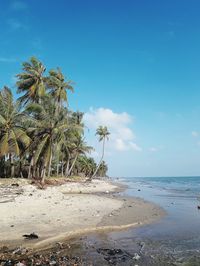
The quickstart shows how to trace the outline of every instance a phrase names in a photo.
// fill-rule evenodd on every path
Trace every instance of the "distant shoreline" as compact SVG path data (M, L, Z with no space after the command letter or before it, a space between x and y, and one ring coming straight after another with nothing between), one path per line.
M33 249L37 249L44 248L58 241L62 241L75 236L91 232L120 230L153 222L162 217L165 213L160 207L152 203L136 198L132 198L122 197L118 192L123 191L126 187L122 184L108 181L94 180L91 182L68 182L62 185L58 186L49 187L44 190L36 189L33 185L20 183L19 178L19 188L14 188L10 187L9 189L4 187L0 184L1 191L8 189L7 197L5 193L5 202L0 204L0 212L3 219L0 220L0 246L24 246ZM21 194L16 196L14 200L10 201L6 201L6 196L9 200L9 190L12 191L12 189L24 190ZM37 233L40 239L28 241L23 239L22 235L31 233L33 232Z

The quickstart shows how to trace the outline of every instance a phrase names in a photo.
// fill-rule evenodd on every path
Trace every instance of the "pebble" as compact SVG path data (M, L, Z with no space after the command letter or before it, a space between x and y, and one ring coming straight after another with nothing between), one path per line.
M141 256L139 254L135 253L133 259L135 260L139 260Z
M58 263L55 261L50 261L50 265L56 265Z

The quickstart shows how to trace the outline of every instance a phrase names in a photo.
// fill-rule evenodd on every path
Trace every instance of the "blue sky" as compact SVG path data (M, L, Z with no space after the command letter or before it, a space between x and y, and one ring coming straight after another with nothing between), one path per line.
M96 146L96 151L93 155L98 160L101 148L94 136L95 129L100 123L109 126L111 133L111 138L107 145L106 159L109 165L109 174L115 176L163 176L200 175L200 20L199 16L200 2L196 0L170 0L166 1L154 0L103 0L99 1L65 0L26 0L2 0L0 11L0 83L1 87L6 84L12 87L14 91L15 74L20 72L20 63L34 55L42 60L48 69L60 66L68 78L75 81L75 93L69 96L70 108L86 112L85 123L92 129L87 134L88 141Z

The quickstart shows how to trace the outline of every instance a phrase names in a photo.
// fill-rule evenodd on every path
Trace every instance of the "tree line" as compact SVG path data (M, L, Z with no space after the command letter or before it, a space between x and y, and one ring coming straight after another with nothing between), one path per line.
M102 156L98 164L88 154L94 149L87 144L84 138L84 133L83 112L69 110L68 105L68 91L74 92L72 81L66 79L60 68L51 70L46 75L46 68L41 61L32 56L29 61L22 64L22 72L16 75L17 79L16 86L19 97L15 100L11 89L5 86L0 92L0 177L13 177L34 178L44 182L46 177L57 176L67 177L77 175L81 175L89 177L90 179L96 176L105 176L107 172L108 168L106 164L103 160L105 142L109 135L107 127L100 126L97 130L96 134L102 142Z

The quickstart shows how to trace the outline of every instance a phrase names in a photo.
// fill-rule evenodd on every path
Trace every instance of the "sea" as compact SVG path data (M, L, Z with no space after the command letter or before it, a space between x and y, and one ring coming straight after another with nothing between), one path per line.
M117 232L92 234L82 238L82 247L85 246L84 253L88 260L86 264L95 261L94 265L154 266L173 266L177 265L190 266L200 266L200 209L197 208L200 206L200 177L178 177L139 177L113 178L113 180L122 183L128 187L122 194L124 196L132 196L145 199L158 205L166 211L166 216L151 224Z

